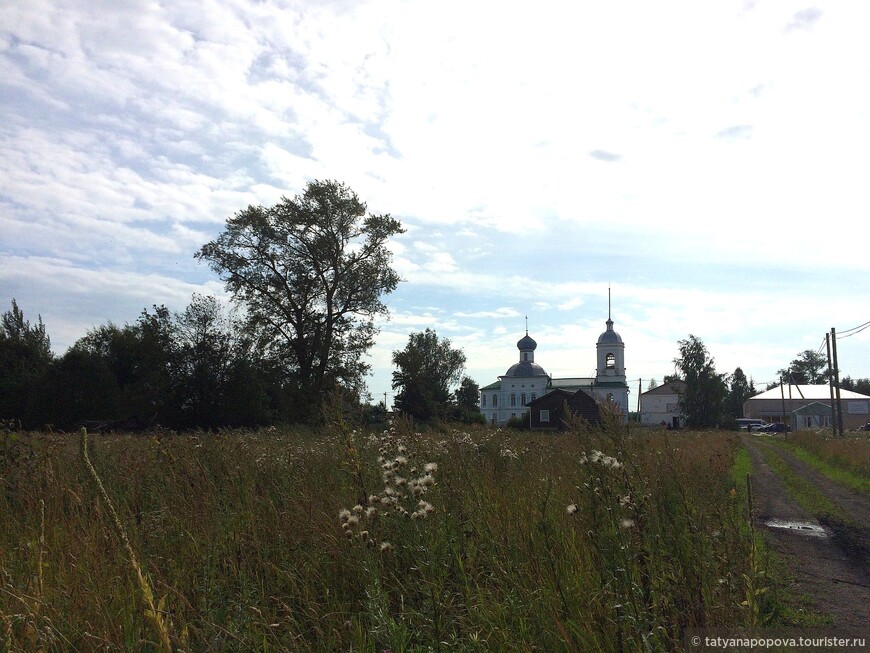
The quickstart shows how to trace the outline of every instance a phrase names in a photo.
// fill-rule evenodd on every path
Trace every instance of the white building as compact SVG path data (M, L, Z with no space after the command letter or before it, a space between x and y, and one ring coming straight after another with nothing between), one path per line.
M788 385L778 386L750 398L743 405L744 416L748 418L759 418L769 422L785 422L795 429L822 427L828 427L832 425L831 392L829 385ZM870 421L870 396L851 391L840 389L844 429L857 428Z
M489 424L503 424L513 417L521 417L527 412L529 403L557 389L573 392L581 389L599 400L610 400L616 403L627 417L628 410L628 387L624 363L624 344L619 334L613 330L613 320L608 316L606 331L601 334L596 345L597 361L596 377L551 378L541 366L534 361L537 342L527 334L517 342L519 361L511 366L497 381L480 389L480 410Z
M685 390L686 385L684 381L679 380L665 383L645 392L640 395L640 419L642 424L649 425L663 425L672 428L680 428L685 425L685 419L679 406L679 397Z

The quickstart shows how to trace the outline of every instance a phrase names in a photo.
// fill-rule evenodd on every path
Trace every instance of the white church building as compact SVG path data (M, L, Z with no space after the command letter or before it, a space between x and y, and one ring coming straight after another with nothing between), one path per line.
M498 377L497 381L480 389L480 410L489 424L501 425L513 417L521 417L526 413L531 402L557 389L572 392L582 390L597 400L611 400L618 405L627 419L628 407L628 387L624 362L624 344L622 338L613 328L614 323L608 314L606 329L599 337L597 343L597 362L596 377L552 378L535 360L536 341L529 336L527 330L525 336L518 341L519 361L510 366L504 375Z

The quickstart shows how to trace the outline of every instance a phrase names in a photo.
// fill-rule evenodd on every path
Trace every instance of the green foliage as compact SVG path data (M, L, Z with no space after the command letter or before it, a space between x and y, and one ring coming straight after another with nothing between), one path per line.
M38 387L53 361L49 338L40 315L35 325L24 319L24 312L12 298L11 309L0 316L0 419L15 419L29 426L41 425L45 423L39 421L39 391Z
M97 487L72 438L55 435L0 434L0 577L0 628L11 650L154 650L158 628L143 607L144 584L131 569L131 549L151 590L173 649L295 651L380 650L619 651L681 650L688 628L739 628L768 621L771 611L763 557L752 557L730 471L739 440L727 434L661 433L636 438L591 430L583 436L508 432L486 428L416 431L403 419L385 432L363 432L344 422L339 400L329 427L319 430L227 431L215 436L166 434L90 436L88 456L104 487ZM741 606L748 588L759 598L750 609ZM120 526L110 514L109 503L115 505ZM125 532L130 548L112 533Z
M679 341L680 356L674 362L686 384L685 392L679 396L679 405L689 428L708 428L717 426L722 419L727 388L724 380L724 376L716 373L714 360L709 354L703 342L691 333L687 339Z
M843 389L853 391L862 394L870 396L870 378L862 378L852 379L851 376L847 376L840 379L840 388Z
M794 359L787 368L781 369L777 373L786 383L799 384L825 384L830 376L827 367L827 360L825 356L813 350L805 350Z
M209 262L211 269L220 276L236 302L245 307L249 332L257 338L257 345L282 369L294 412L311 415L312 397L323 397L330 387L339 384L362 391L364 377L370 367L362 359L377 332L373 318L389 313L381 298L395 289L400 279L391 266L391 254L386 245L390 237L404 232L400 222L387 215L366 215L366 206L350 188L334 180L309 182L302 194L291 199L285 198L272 207L250 206L227 220L225 231L215 240L204 245L195 257Z
M729 388L725 403L725 415L732 420L743 417L743 405L746 400L756 394L754 383L751 379L747 379L742 369L739 366L729 378Z
M396 409L417 419L426 422L446 418L451 404L451 393L450 388L460 381L466 359L462 350L453 349L449 339L439 339L435 331L427 328L424 332L411 334L404 350L393 352L392 360L397 369L393 372L392 383L393 389L398 391L395 397L395 405ZM466 396L470 387L466 382L465 390Z

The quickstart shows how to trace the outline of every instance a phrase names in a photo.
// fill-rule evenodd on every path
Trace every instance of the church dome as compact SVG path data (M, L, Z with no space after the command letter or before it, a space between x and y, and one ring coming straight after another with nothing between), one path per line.
M623 344L623 340L619 334L613 330L613 321L608 318L607 325L607 330L600 335L598 339L598 345L607 344Z
M522 361L511 366L504 375L506 377L544 377L548 376L544 369L536 363L528 361Z
M537 342L527 334L517 342L517 348L522 351L523 350L535 350L537 346Z

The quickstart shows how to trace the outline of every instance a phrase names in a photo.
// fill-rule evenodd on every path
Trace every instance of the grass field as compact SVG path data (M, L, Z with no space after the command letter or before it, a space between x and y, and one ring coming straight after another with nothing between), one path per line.
M615 433L540 434L482 428L416 430L402 421L386 431L354 431L339 421L319 431L281 430L184 435L160 432L132 435L79 435L0 433L0 650L241 650L279 651L542 650L682 650L686 628L762 624L776 614L776 599L747 524L738 437L727 433L660 433L632 436Z

